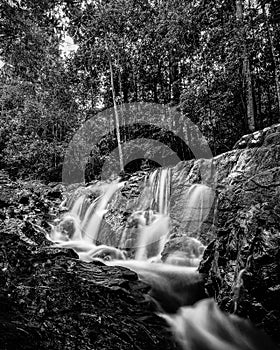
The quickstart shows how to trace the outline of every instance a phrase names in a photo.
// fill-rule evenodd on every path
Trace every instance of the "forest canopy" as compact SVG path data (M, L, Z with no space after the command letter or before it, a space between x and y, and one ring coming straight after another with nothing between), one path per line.
M234 144L242 135L279 122L280 98L280 3L276 0L196 0L190 1L160 0L1 0L0 43L0 167L6 170L12 178L33 178L49 181L61 181L61 172L65 151L73 135L86 120L113 106L140 102L162 104L176 108L181 113L170 117L171 129L185 133L185 119L191 120L205 136L214 155L230 150Z

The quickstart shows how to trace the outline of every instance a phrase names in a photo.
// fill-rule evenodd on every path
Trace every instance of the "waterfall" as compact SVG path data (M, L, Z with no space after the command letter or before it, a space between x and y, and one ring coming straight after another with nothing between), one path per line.
M211 210L215 197L215 193L213 189L204 184L193 184L189 179L193 173L189 171L187 180L182 175L179 181L183 184L171 192L171 169L158 169L147 176L143 184L142 191L132 213L127 220L127 226L122 232L120 249L113 246L101 245L95 245L99 234L107 234L106 230L99 232L102 221L110 202L114 210L128 208L123 204L126 200L119 191L125 184L115 182L108 184L95 185L86 189L89 193L75 194L71 199L69 211L52 230L51 241L60 241L59 247L74 248L82 261L89 262L100 259L108 266L122 266L136 272L140 280L144 282L150 286L149 296L153 300L161 314L171 326L177 339L185 349L193 347L199 349L206 348L213 349L262 349L266 343L270 349L276 349L267 338L255 331L250 324L236 317L228 317L220 311L211 299L206 299L204 277L196 270L203 253L205 246L195 237L199 236L201 226L205 221ZM174 236L169 241L170 227L172 220L172 212L169 208L171 201L173 210L177 211L176 219L180 222L180 234L174 238L186 239L179 242L179 249L168 252L166 259L160 259L166 243L170 243ZM127 257L127 249L134 249L134 255ZM118 208L121 203L124 207ZM256 345L259 341L260 346Z
M128 220L128 226L133 226L132 228L128 227L125 228L122 233L119 245L122 248L135 248L135 258L138 260L144 260L158 256L162 250L169 234L169 214L170 192L171 168L160 168L145 177L142 194L140 196L134 212L133 212Z
M188 235L195 233L196 236L198 236L200 227L207 217L212 207L214 200L215 196L215 192L209 187L205 185L201 184L194 184L189 187L189 189L182 195L181 200L183 204L183 209L181 215L182 219L181 226L184 232Z
M95 208L97 204L100 199L101 195L99 196L93 200L93 201L88 207L84 215L84 217L81 223L81 229L83 233L83 236L87 235L86 234L86 226L87 226L89 221L94 214Z
M138 210L146 210L150 209L158 213L168 215L169 209L170 188L171 176L171 168L160 168L147 175L145 180L143 192L142 196L140 196Z
M67 247L73 247L76 251L86 253L90 251L96 257L95 246L102 243L111 246L111 250L104 246L99 251L102 256L107 252L117 255L113 248L127 253L129 257L139 261L161 261L162 253L170 235L170 226L174 221L170 207L172 201L171 190L171 168L160 168L147 175L142 183L138 184L133 180L129 183L127 188L135 189L135 185L139 190L140 194L136 199L124 197L120 191L123 187L124 183L113 182L109 183L103 182L77 190L69 200L71 204L68 212L53 229L50 238L56 242L65 242L60 246ZM181 224L180 229L184 242L183 246L177 246L167 254L164 260L178 265L183 264L187 261L192 261L196 266L201 257L201 252L197 253L198 248L204 248L203 244L193 237L198 238L200 227L207 217L214 201L214 191L208 186L201 184L187 184L179 192L179 197L175 198L173 207L178 205L175 215L180 216ZM130 213L120 227L120 231L116 232L113 222L118 216L110 216L111 226L103 219L108 209L109 202L114 213ZM88 254L85 259L90 262Z
M147 225L142 225L137 238L137 243L135 257L136 260L145 260L154 258L160 255L163 249L169 234L169 217L165 215L160 214L154 216L153 220L154 221Z
M160 255L169 236L169 218L167 210L168 206L165 201L166 188L170 188L170 183L167 187L167 181L168 177L166 173L161 173L162 177L157 177L158 174L152 174L151 178L152 178L150 185L154 191L154 202L157 206L157 208L162 208L162 213L154 214L152 220L148 223L143 220L145 212L142 213L142 219L139 218L140 213L137 213L138 219L138 233L135 257L136 260L143 260L152 259L158 257L155 261L160 260ZM215 194L211 188L202 184L193 184L187 190L182 193L181 200L184 205L181 212L182 220L181 225L182 229L181 230L185 236L193 236L198 237L200 232L200 228L211 210ZM197 263L197 258L202 255L200 253L186 257ZM180 260L182 255L179 250L174 255L176 261ZM195 240L197 244L198 247L200 242Z
M70 214L79 218L82 219L85 205L86 203L86 195L81 195L75 202L74 200L72 207L70 209Z
M112 197L118 189L122 187L123 183L111 183L103 188L103 193L89 208L85 215L85 219L82 223L82 230L84 234L84 240L91 242L96 242L101 223L104 215L106 211L107 206Z
M78 196L78 198L75 192L68 202L70 205L69 212L62 217L58 225L51 225L52 231L48 237L51 241L58 242L69 242L62 245L69 248L77 246L79 250L81 249L86 250L87 245L91 250L94 243L95 245L100 226L102 221L108 204L112 197L123 185L123 183L113 182L111 183L105 183L97 185L93 185L83 190L84 193ZM96 198L90 203L88 196L95 194Z

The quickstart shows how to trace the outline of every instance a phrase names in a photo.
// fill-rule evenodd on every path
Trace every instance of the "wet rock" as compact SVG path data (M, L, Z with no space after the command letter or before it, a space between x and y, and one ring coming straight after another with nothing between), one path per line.
M171 238L165 248L183 245L184 239L189 233L185 231L182 224L185 201L185 194L192 184L201 184L209 186L215 192L215 197L212 207L202 225L193 233L192 237L197 237L207 246L200 269L207 276L206 283L208 293L215 297L222 309L229 312L235 312L240 316L249 318L255 324L266 331L273 338L276 343L280 344L280 287L280 208L280 148L278 136L280 125L243 137L244 149L239 145L233 150L209 160L193 160L186 162L181 162L172 169L171 184L170 214L171 218ZM121 202L115 197L114 207L125 211L125 202Z
M12 348L14 340L20 342L22 348L65 349L76 347L83 349L97 348L116 349L130 349L132 344L141 349L171 349L174 345L166 335L162 322L151 313L150 307L144 299L145 287L137 281L135 275L123 269L108 270L102 265L84 264L76 260L77 256L72 251L50 250L40 229L47 230L47 221L58 216L60 199L46 195L50 189L34 184L30 189L29 202L19 204L20 198L26 194L14 184L7 184L3 190L4 205L0 211L4 223L1 227L1 262L0 283L3 291L0 297L0 303L6 305L8 315L6 321L0 318L3 334L15 334L4 341ZM206 274L206 287L209 294L215 297L222 309L251 319L254 324L263 329L280 345L280 235L280 146L278 140L279 124L252 135L246 135L234 150L218 156L211 160L195 160L180 163L172 169L170 206L171 218L171 238L166 248L174 249L179 246L183 247L189 233L182 224L185 202L184 194L194 183L208 186L216 194L213 203L202 225L193 232L193 237L198 237L207 247L199 270ZM107 235L104 243L113 244L119 241L129 215L135 208L142 194L144 179L142 175L134 179L129 178L122 191L114 195L101 227ZM73 193L79 185L73 185L66 189ZM24 334L28 334L31 343L24 341Z
M266 146L269 144L271 137L270 135L274 135L271 144L279 144L279 140L280 124L276 124L272 126L271 126L259 131L253 132L255 133L245 135L234 145L233 149L237 149L252 148L257 147Z
M161 261L166 262L176 265L187 266L198 266L205 250L205 246L199 240L192 237L188 237L185 233L178 234L178 233L171 236L167 243L166 243L163 251L161 254Z
M149 287L138 280L136 274L124 268L109 267L99 263L84 263L78 260L78 255L71 250L50 248L50 243L44 238L44 230L40 228L49 216L43 211L39 212L36 217L26 214L28 208L19 203L21 188L10 194L13 205L12 211L1 209L4 219L0 226L0 306L1 310L0 319L0 349L79 349L83 350L90 349L173 349L177 348L163 320L156 316L153 312L153 306L145 297ZM40 197L30 190L30 198L37 203L46 201L48 191L42 186ZM32 215L33 207L29 201L29 208Z
M214 224L211 229L211 234L217 237L206 250L200 271L207 274L207 288L209 293L215 297L222 308L229 312L235 312L240 316L250 318L252 322L270 334L276 343L280 344L280 306L279 302L280 294L280 233L280 181L280 145L273 145L269 147L263 147L241 151L235 151L220 156L216 159L217 175L219 186L217 185L218 201Z
M280 132L275 132L270 134L265 137L263 145L266 146L273 145L277 145L275 144L279 145L280 143Z

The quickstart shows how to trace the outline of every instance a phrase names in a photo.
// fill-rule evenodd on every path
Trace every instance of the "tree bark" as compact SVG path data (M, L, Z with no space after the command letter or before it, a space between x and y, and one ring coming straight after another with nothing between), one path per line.
M111 56L109 51L108 53L109 65L110 71L111 85L113 101L114 111L116 127L116 132L118 147L119 155L120 171L123 172L124 170L123 156L122 151L120 135L119 118L116 101L115 90L114 86L113 73L112 61Z
M244 76L246 84L246 89L247 111L247 123L249 131L253 132L255 129L255 117L254 94L254 88L251 70L251 65L248 53L248 50L246 42L246 32L244 24L243 15L243 0L236 0L236 17L237 21L240 25L241 36L241 40L243 45L243 68Z
M277 57L275 51L275 49L273 41L273 37L272 37L270 24L269 24L264 5L263 4L262 9L263 15L265 19L265 23L267 34L268 39L269 41L271 57L272 61L274 78L275 82L276 94L278 105L278 109L280 114L280 87L279 74L280 76L279 70L279 66Z

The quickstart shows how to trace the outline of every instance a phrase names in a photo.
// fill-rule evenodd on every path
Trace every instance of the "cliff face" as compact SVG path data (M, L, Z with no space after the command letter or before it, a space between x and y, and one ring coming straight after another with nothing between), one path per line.
M207 288L210 294L214 296L223 309L250 318L254 323L263 328L279 343L280 339L280 306L279 302L280 294L280 197L280 145L272 145L265 147L246 149L242 151L236 150L216 158L217 174L217 207L215 214L214 223L210 230L210 234L216 237L205 252L200 271L207 274Z
M206 274L208 293L215 297L222 309L249 318L257 325L271 335L278 344L280 343L280 209L280 134L265 131L257 134L262 137L262 146L253 148L237 149L214 158L212 164L213 170L210 184L215 191L215 199L213 207L198 233L204 243L209 244L200 267L200 271ZM173 169L172 186L173 190L172 194L171 214L175 223L182 222L184 209L184 188L188 188L190 181L190 173L192 182L199 182L200 178L197 164L202 161L180 163ZM246 145L252 147L252 142L256 137L249 135ZM181 238L184 242L184 233L177 233Z

